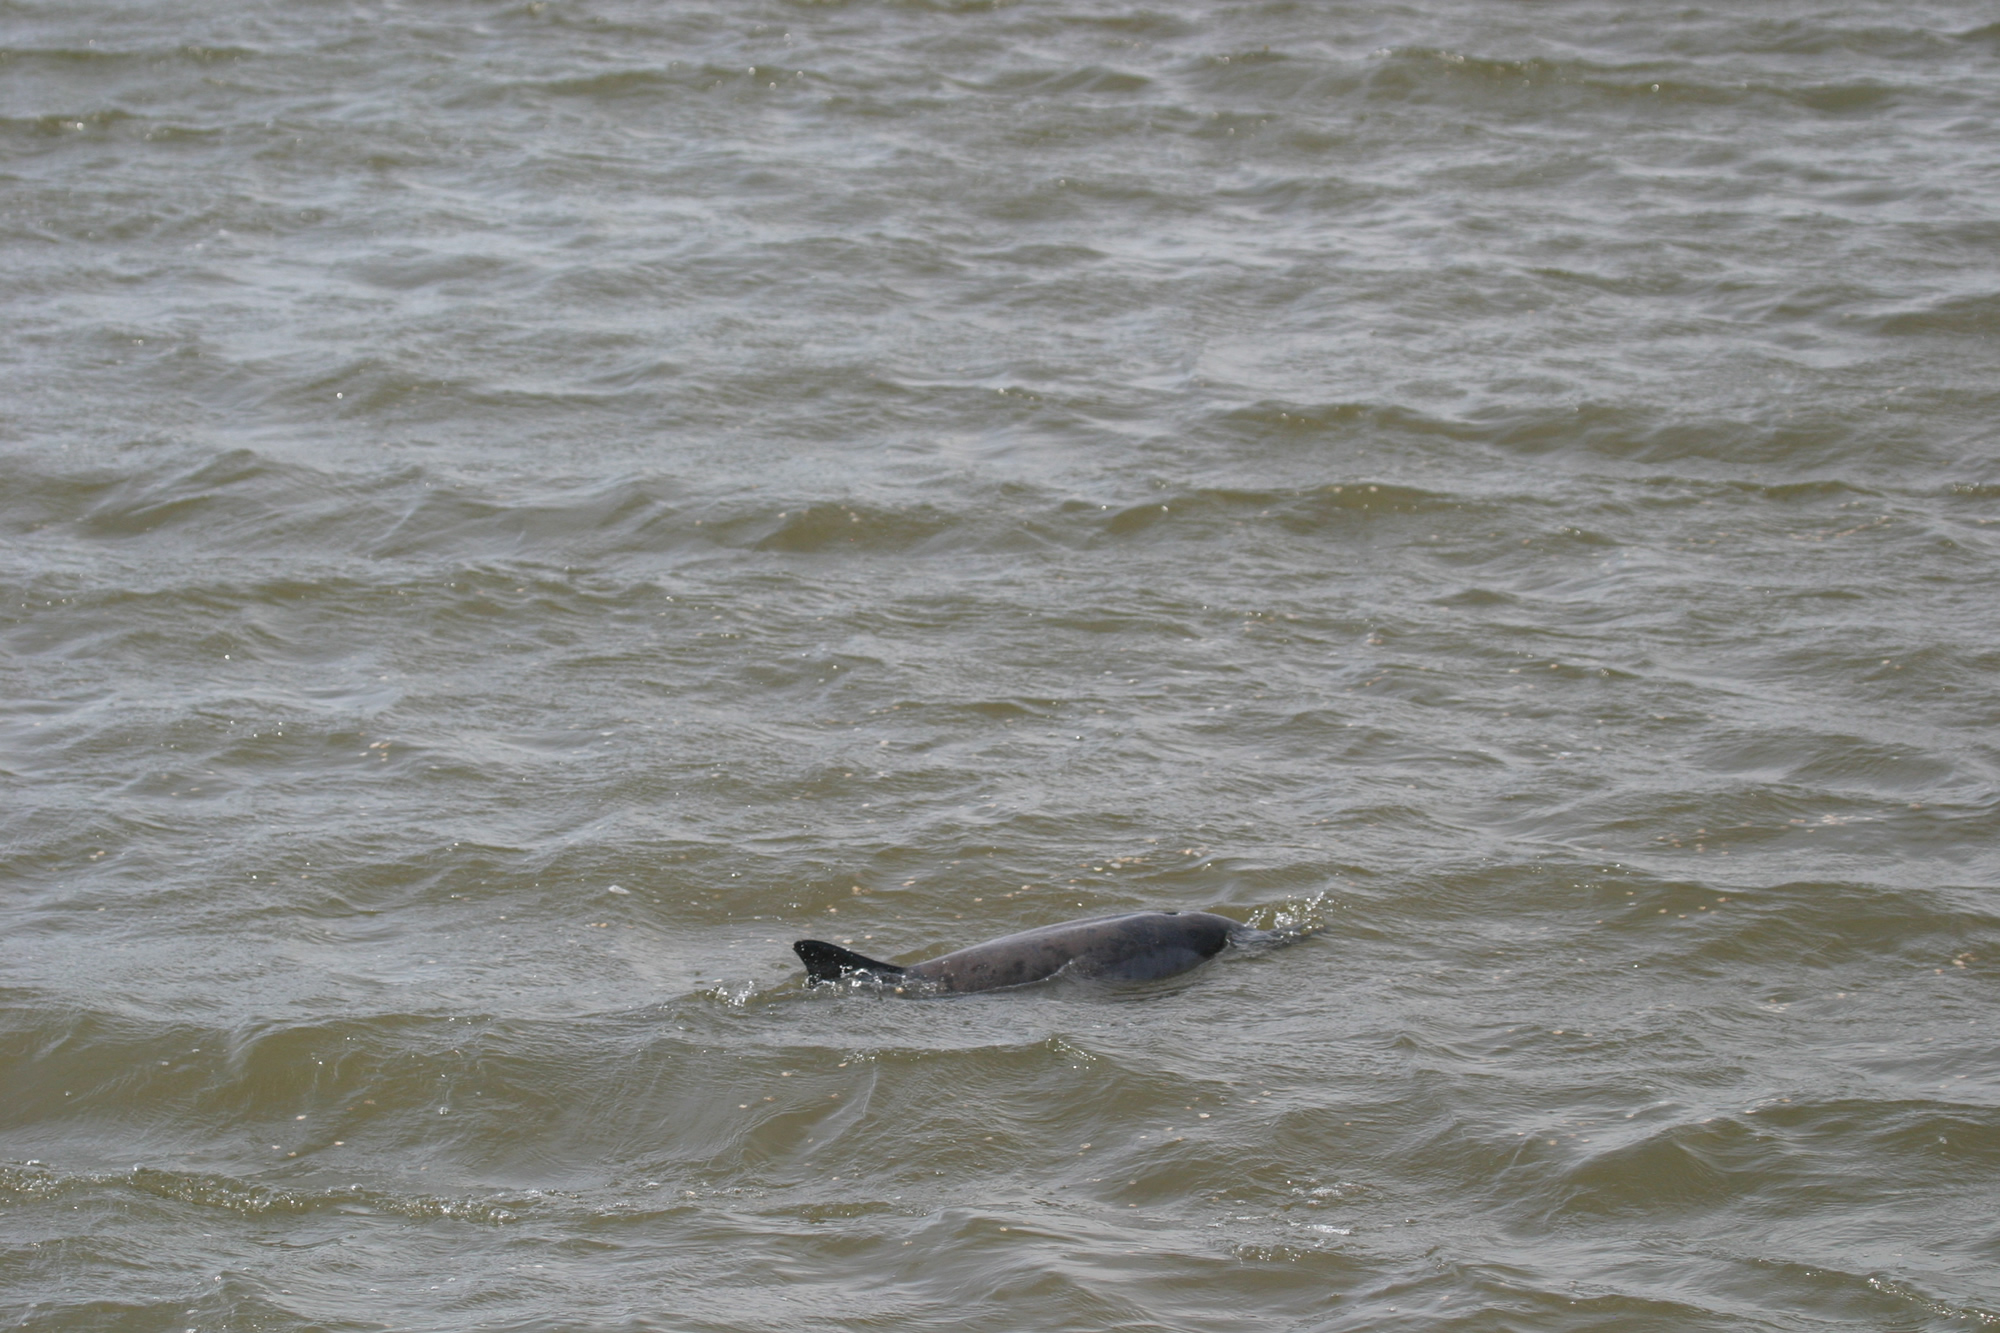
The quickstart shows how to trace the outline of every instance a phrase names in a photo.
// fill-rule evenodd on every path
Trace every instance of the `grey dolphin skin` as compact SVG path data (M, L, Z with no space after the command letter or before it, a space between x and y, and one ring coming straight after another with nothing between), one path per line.
M901 984L913 981L922 993L966 993L1027 984L1057 975L1107 981L1145 981L1169 976L1194 968L1217 954L1234 939L1265 935L1227 918L1206 912L1146 911L1048 925L997 938L906 967L874 960L844 948L818 940L800 940L793 945L813 982L831 982L852 975Z

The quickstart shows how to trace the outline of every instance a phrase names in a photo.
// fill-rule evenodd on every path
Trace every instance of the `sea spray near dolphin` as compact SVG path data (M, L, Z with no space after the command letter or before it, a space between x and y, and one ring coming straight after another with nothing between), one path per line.
M1057 976L1100 981L1148 981L1178 974L1208 961L1229 945L1288 943L1306 932L1264 932L1207 912L1145 911L1057 923L1006 935L911 965L888 964L821 940L799 940L793 946L814 982L831 982L854 976L908 985L927 993L967 993L1023 985Z

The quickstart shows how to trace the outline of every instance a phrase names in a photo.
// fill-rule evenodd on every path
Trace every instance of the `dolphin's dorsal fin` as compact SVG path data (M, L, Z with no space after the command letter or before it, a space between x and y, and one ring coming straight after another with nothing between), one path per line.
M817 982L836 982L843 976L854 974L885 978L901 975L905 969L899 966L877 961L831 943L811 939L798 941L792 946L805 965L811 980Z

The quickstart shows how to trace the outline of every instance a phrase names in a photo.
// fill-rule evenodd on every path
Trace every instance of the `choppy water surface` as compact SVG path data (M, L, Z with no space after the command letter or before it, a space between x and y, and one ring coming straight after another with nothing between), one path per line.
M1188 4L182 3L0 2L0 865L0 1315L15 1329L1956 1330L2000 1325L1999 470L1999 28L1983 4ZM789 941L815 934L906 960L1026 926L1149 905L1326 928L1311 941L1126 992L1066 986L927 1002L803 987Z

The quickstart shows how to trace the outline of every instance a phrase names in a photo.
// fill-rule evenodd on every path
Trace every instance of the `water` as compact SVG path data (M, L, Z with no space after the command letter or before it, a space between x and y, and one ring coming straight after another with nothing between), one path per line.
M1999 26L1976 4L1538 5L529 3L48 4L0 3L0 832L0 1315L15 1329L1960 1330L2000 1324L2000 978L1996 412ZM1145 907L1201 908L1320 935L1130 991L1068 986L922 1002L804 987L789 941L814 934L903 961L1052 920Z

